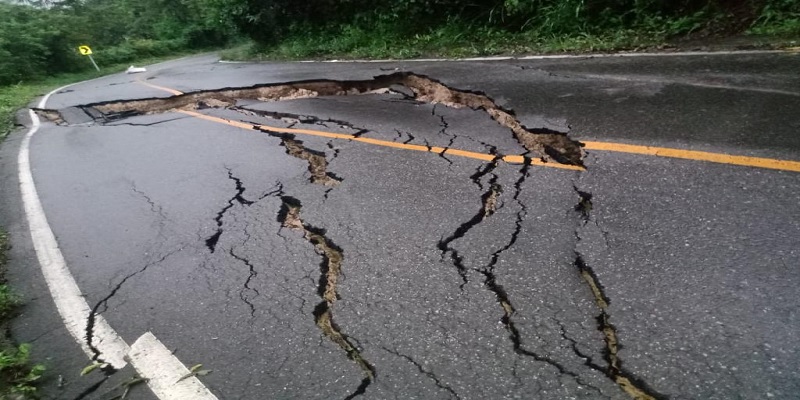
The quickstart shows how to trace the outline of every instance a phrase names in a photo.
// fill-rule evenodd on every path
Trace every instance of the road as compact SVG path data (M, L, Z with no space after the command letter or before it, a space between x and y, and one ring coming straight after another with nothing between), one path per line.
M34 359L48 366L40 391L48 399L110 399L128 390L127 399L187 398L546 399L792 399L800 393L800 273L800 54L790 53L455 61L390 61L375 63L221 63L212 55L193 57L150 66L145 74L107 76L57 91L39 109L40 128L11 135L0 149L1 221L14 238L9 278L26 302L11 331L15 340L33 343ZM92 359L104 364L96 372L79 375ZM29 151L31 182L25 182L26 163L19 150ZM125 384L138 375L151 379L148 384Z

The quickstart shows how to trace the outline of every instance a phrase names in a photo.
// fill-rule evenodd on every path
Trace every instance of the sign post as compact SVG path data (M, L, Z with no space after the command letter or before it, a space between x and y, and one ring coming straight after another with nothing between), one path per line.
M94 60L92 56L92 52L91 48L87 45L80 45L78 49L81 54L89 57L93 65L96 69L97 71L101 71L100 70L98 66Z

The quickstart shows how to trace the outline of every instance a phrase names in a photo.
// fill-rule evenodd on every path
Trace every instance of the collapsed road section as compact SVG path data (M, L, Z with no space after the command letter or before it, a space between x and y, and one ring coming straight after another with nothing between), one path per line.
M192 92L165 98L150 98L134 100L112 101L82 105L63 110L37 110L43 117L56 122L69 122L68 114L81 114L89 120L109 122L144 114L155 114L181 110L195 110L207 108L227 108L236 107L237 100L250 99L266 102L326 96L340 96L394 92L409 96L410 89L412 99L420 102L443 105L454 108L468 108L485 112L500 125L511 130L519 142L530 152L542 160L573 165L582 165L582 153L579 142L569 139L564 133L543 129L526 128L515 116L513 111L502 107L484 93L451 88L436 80L427 76L404 72L378 76L370 80L311 80Z

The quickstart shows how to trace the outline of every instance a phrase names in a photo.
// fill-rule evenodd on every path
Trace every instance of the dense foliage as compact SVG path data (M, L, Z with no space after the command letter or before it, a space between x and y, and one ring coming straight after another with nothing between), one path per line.
M666 30L676 34L698 29L714 24L717 29L740 29L749 27L765 10L783 19L800 17L800 2L793 0L473 0L468 2L457 0L313 0L299 2L294 0L233 0L225 2L223 15L258 42L268 44L278 42L287 35L322 29L335 30L345 27L376 28L409 35L425 33L438 26L459 21L465 26L497 29L509 32L532 31L545 35L595 34L611 29Z
M213 2L205 0L194 1L150 0L65 0L48 7L37 7L26 5L14 5L0 2L0 85L29 81L58 73L73 72L91 67L90 61L78 54L77 45L89 44L94 52L93 56L100 66L132 61L138 58L163 55L180 50L222 45L235 34L235 30L213 19L213 14L209 10Z
M594 43L601 42L608 48L647 44L642 38L662 38L689 33L734 33L748 30L753 33L800 35L800 0L470 0L199 0L62 0L58 1L27 1L40 6L0 4L0 85L35 79L42 76L85 69L91 65L75 51L78 44L89 44L96 50L95 58L101 66L189 49L220 45L241 34L254 40L262 49L296 45L304 47L306 55L333 53L359 54L358 49L369 49L363 55L381 55L381 49L404 43L411 49L435 42L438 46L483 44L481 52L506 51L509 41L538 44L572 40L579 46L594 48ZM399 56L413 56L421 53L410 51ZM546 45L532 47L547 50ZM530 51L530 46L519 51Z

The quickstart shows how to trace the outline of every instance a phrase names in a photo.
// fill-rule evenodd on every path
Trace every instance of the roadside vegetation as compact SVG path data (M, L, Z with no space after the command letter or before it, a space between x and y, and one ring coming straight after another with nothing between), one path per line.
M219 49L241 36L235 27L218 22L212 8L204 5L218 0L187 0L178 2L166 0L48 0L0 1L0 141L13 127L14 112L25 105L35 97L64 84L79 81L122 70L130 64L140 65L192 53ZM89 45L93 51L92 56L102 70L97 73L89 59L77 52L80 45Z
M0 228L0 400L15 400L36 399L36 384L46 367L42 365L33 364L29 361L30 345L24 343L17 346L9 336L8 325L20 303L19 298L7 284L5 276L8 261L9 235ZM100 73L93 69L85 71L59 74L49 77L0 87L0 147L4 138L17 126L15 122L15 112L27 106L36 98L56 88L70 83L82 81L125 70L129 64L121 63L104 67ZM167 60L183 54L179 53L171 56L143 58L136 59L138 64L145 65Z
M441 56L460 57L540 53L659 49L680 46L687 42L710 41L735 37L748 47L797 46L800 35L800 2L793 0L544 0L478 0L467 2L452 0L352 0L344 2L313 0L300 3L288 0L257 1L240 0L227 2L227 19L252 41L222 54L227 58L240 59L353 58L399 58Z
M18 296L7 286L4 276L7 262L8 236L4 231L0 230L0 399L6 399L13 400L34 398L36 391L35 383L42 375L45 368L41 365L31 365L29 359L30 346L27 344L15 345L8 335L8 324L16 308L19 304Z
M106 75L123 71L128 67L129 63L119 63L111 65L105 65L100 72L93 69L90 63L90 69L78 72L66 73L61 73L48 77L19 82L14 84L0 86L0 142L16 127L15 113L29 104L37 97L41 96L58 87L71 83L78 82ZM138 65L147 65L192 54L191 49L166 56L137 58L134 62Z
M199 1L139 0L72 0L52 1L26 1L40 6L11 4L0 1L0 86L28 82L62 73L74 73L93 69L91 62L77 51L79 45L90 45L94 58L101 68L116 64L139 62L143 59L225 46L236 32L218 23L210 25Z
M474 0L467 2L459 0L189 0L0 0L0 87L32 81L56 74L82 72L93 68L88 59L77 52L78 45L90 45L94 51L93 57L101 67L183 52L234 47L223 54L228 58L246 59L347 58L398 58L436 56L464 57L509 54L627 50L666 48L687 41L715 40L719 38L740 37L754 47L776 45L797 46L800 35L800 0Z
M200 10L182 2L147 0L132 1L114 0L98 0L70 1L29 4L10 4L0 1L0 144L15 127L15 111L25 107L35 98L63 85L121 71L131 64L143 65L202 51L219 48L238 35L235 29L209 28L203 23ZM5 277L7 264L8 236L0 226L0 399L17 400L36 398L36 384L43 374L45 366L30 362L30 344L16 344L9 336L9 324L19 304L19 298L7 284ZM90 45L101 71L96 71L88 58L79 54L76 48L80 45Z

